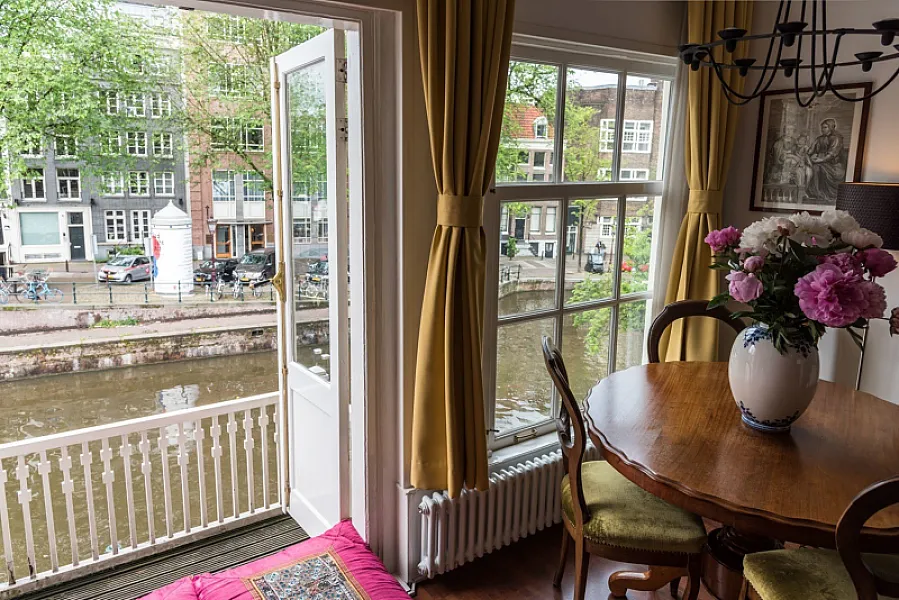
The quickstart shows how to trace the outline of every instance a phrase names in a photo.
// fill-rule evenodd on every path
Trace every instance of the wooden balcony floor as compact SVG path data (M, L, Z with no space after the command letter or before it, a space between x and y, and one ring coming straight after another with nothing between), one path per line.
M68 600L134 600L187 575L222 571L269 555L309 538L294 520L287 516L278 516L182 546L112 569L20 596L20 600L47 600L64 598Z

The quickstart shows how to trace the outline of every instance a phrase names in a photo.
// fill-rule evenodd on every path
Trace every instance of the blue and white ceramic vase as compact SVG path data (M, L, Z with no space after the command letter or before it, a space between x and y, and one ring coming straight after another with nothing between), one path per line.
M817 347L813 345L796 347L790 346L783 355L774 347L771 334L766 325L757 323L747 328L737 336L731 351L729 362L729 380L734 399L742 414L742 421L751 428L766 432L787 432L791 426L806 410L814 397L819 377L819 356Z

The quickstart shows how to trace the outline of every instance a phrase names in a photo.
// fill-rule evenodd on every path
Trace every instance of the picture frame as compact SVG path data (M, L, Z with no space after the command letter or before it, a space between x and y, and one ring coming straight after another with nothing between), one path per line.
M757 131L750 202L750 211L790 213L805 211L816 215L835 206L838 183L857 181L861 178L865 140L870 108L870 99L854 102L842 100L831 94L815 99L807 109L796 102L796 91L790 90L766 91L761 95ZM860 98L871 93L871 81L833 86L845 97ZM799 89L801 98L808 98L812 88Z

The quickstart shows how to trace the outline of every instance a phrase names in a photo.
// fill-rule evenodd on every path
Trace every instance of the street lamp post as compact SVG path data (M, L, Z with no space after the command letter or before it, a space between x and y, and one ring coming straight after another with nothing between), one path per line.
M208 230L211 236L211 249L212 271L212 281L214 284L217 280L216 259L216 236L215 238L216 230L216 223L215 219L209 216L209 206L206 207L207 223Z

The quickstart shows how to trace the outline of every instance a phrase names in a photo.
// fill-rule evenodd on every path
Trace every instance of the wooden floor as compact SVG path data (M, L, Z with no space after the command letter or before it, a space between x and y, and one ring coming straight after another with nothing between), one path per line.
M558 559L561 541L561 526L557 526L529 537L428 582L418 585L418 600L570 600L573 596L574 551L569 551L569 560L561 590L553 589L552 580ZM590 566L586 598L607 600L610 596L607 584L609 574L624 569L644 570L642 566L616 563L592 556ZM667 588L652 593L644 592L630 592L627 597L633 600L672 600ZM704 588L698 597L702 600L715 600ZM681 594L686 582L681 581Z
M275 517L213 536L204 540L187 543L153 556L134 561L125 565L35 592L18 596L15 600L135 600L182 577L207 572L218 572L241 565L274 553L305 540L310 537L287 515Z

